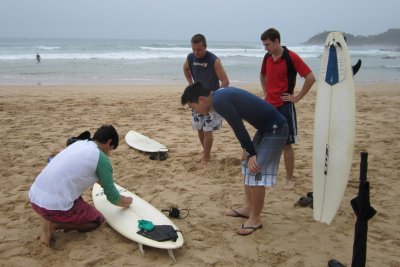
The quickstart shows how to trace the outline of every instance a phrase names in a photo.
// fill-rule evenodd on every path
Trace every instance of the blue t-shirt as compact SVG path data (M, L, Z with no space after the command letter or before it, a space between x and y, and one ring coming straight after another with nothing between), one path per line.
M273 131L275 127L287 124L286 119L270 104L259 97L244 90L232 87L226 87L213 92L212 104L215 111L221 115L228 123L232 128L241 145L247 152L251 156L256 155L256 153L250 137L244 125L243 120L244 120L261 132L268 132Z
M205 56L200 59L196 58L194 54L190 53L187 57L188 65L189 65L189 69L193 78L194 82L199 82L206 88L212 91L217 90L220 86L219 79L214 69L215 61L219 58L211 52L207 51Z

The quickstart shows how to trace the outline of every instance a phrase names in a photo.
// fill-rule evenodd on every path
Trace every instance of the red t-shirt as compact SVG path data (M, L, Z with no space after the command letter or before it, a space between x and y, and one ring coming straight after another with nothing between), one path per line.
M272 56L268 56L270 57L265 57L262 64L261 73L265 78L266 82L266 101L275 107L279 107L283 105L283 101L281 99L281 94L288 92L288 85L286 59L280 57L274 61ZM289 55L291 59L293 65L295 69L301 77L304 77L312 71L295 52L289 50Z

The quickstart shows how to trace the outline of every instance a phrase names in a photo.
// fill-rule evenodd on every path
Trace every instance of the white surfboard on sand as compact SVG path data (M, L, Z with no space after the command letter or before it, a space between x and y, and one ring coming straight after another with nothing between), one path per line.
M315 112L313 150L313 205L314 219L325 223L330 224L335 216L342 200L348 181L351 168L353 154L355 135L355 100L354 83L351 62L347 46L341 32L331 32L326 39L324 52L322 56Z
M97 183L95 183L92 190L92 196L94 205L103 215L110 226L125 237L138 243L140 251L144 255L143 245L167 250L171 258L175 261L175 258L173 254L173 249L176 249L182 246L184 242L181 232L177 232L179 238L175 241L166 241L160 242L150 239L136 233L140 230L138 226L138 220L145 220L150 221L155 225L171 225L175 230L179 230L177 226L165 215L150 204L135 194L120 186L115 184L117 188L122 195L132 197L133 201L129 208L125 208L119 207L114 205L108 201L102 187Z
M163 160L167 159L167 153L168 149L162 144L142 134L132 130L131 130L126 134L125 139L126 143L133 148L134 148L144 153L150 154L150 159L154 160L156 159Z
M134 148L143 152L147 152L151 153L156 152L166 152L169 150L164 145L144 135L132 130L131 130L126 134L125 139L126 143L130 146Z

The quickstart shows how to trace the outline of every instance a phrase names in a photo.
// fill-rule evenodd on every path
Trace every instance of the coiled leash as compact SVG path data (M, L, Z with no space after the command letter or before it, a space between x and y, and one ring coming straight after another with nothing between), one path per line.
M180 209L172 207L169 209L164 209L160 211L164 212L168 212L168 216L172 218L182 219L186 218L189 214L189 210L185 209ZM183 211L187 213L182 217L181 216L181 212Z

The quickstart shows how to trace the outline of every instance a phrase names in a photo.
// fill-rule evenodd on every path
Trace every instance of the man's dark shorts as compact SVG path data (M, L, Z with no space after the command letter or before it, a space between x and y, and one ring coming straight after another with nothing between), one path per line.
M277 108L280 113L286 118L288 126L289 126L289 133L288 138L286 144L295 144L297 141L297 120L295 107L294 103L290 102L285 102L283 105Z

